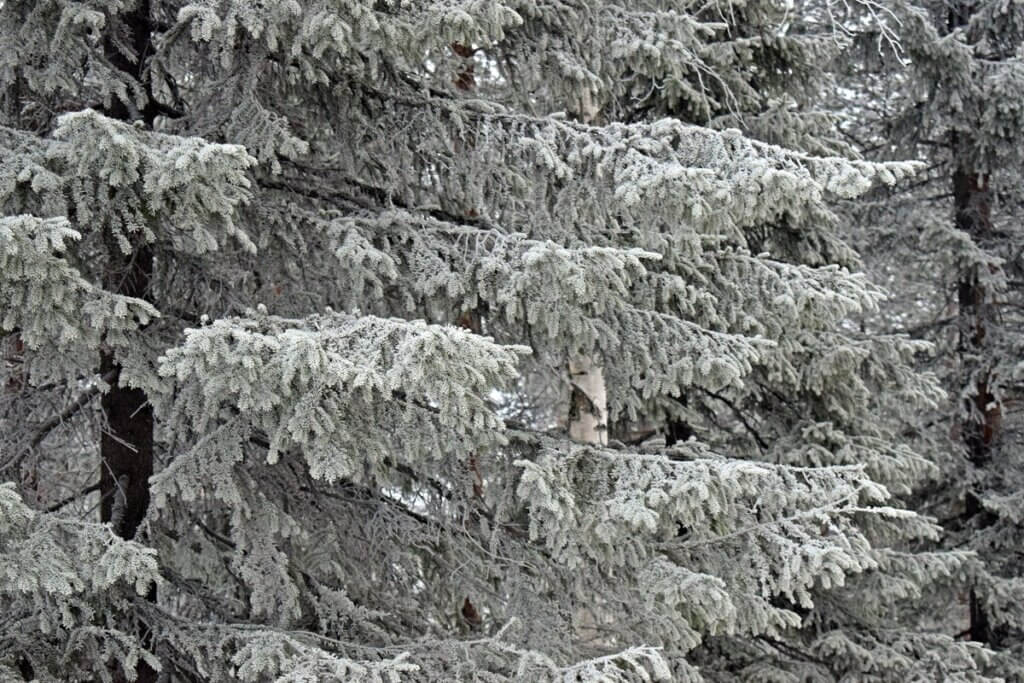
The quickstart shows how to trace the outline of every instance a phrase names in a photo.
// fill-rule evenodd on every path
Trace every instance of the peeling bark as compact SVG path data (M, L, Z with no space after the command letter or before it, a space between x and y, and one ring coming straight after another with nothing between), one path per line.
M569 417L569 434L572 439L583 442L603 445L607 445L608 439L607 414L607 392L602 368L592 356L578 356L569 362L569 371L572 390Z

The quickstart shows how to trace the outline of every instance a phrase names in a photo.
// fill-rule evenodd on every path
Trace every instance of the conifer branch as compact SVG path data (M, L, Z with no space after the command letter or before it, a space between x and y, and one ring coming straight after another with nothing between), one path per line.
M701 390L707 395L720 401L730 408L734 414L740 421L749 434L754 438L762 453L766 452L771 447L761 435L750 423L746 416L738 407L734 402L717 392L702 388Z
M103 391L102 385L97 383L82 392L59 414L40 427L36 434L30 442L29 451L35 450L53 430L59 427L69 420ZM117 380L119 370L113 370L100 377L102 384L108 385Z
M99 490L100 486L100 482L95 482L66 497L60 501L51 505L46 508L46 512L52 513L58 511L62 508L71 503L88 494Z

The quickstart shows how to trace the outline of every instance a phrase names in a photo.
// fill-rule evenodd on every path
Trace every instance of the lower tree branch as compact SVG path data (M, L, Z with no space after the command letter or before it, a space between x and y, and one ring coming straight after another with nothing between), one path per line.
M46 512L50 513L55 512L74 501L92 492L99 490L100 486L100 482L94 482L58 502L46 508Z

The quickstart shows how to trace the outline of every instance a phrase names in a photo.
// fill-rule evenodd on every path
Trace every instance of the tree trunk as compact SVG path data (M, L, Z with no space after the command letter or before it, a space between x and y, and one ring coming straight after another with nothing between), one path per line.
M993 377L988 369L981 367L974 381L974 396L964 403L961 436L970 459L976 466L984 465L990 458L1001 424L1001 411L992 390ZM985 345L988 324L994 322L992 294L985 289L979 269L984 266L974 265L962 274L958 283L959 327L959 346L961 355L982 353ZM956 227L976 241L990 234L992 225L990 192L988 176L958 167L953 176L953 189Z
M569 436L574 440L603 446L608 443L607 409L607 391L602 368L593 357L580 355L570 360L569 367L571 390L568 423ZM604 643L599 626L610 618L599 602L592 605L578 607L575 616L576 628L581 641L587 643Z
M143 390L122 385L120 376L121 364L111 350L103 348L100 357L100 371L102 375L114 374L110 388L102 397L101 404L106 420L100 444L100 517L102 522L110 522L115 533L126 539L134 538L150 502L149 479L153 472L154 418L152 409ZM153 252L140 236L132 246L132 252L126 256L107 230L105 234L107 251L106 288L116 294L148 300L154 264ZM145 74L145 59L152 49L150 0L139 0L133 9L120 16L128 30L129 44L135 60L130 59L108 39L105 45L106 57L115 67L132 76L149 92ZM158 110L150 96L141 111L115 98L106 115L125 121L142 121L147 129L151 129ZM155 683L159 674L145 662L139 662L134 680L138 683ZM129 681L127 673L118 666L114 672L114 681ZM141 641L144 647L152 647L152 638L143 634ZM155 585L146 597L156 601Z
M976 468L990 464L1000 436L1002 412L993 390L996 379L992 371L993 362L985 358L986 344L990 326L996 322L993 292L985 284L984 264L971 264L961 273L957 285L959 339L958 344L963 381L962 391L974 384L962 404L958 418L960 437L968 457ZM969 143L954 132L951 136L951 146L957 166L952 177L955 225L977 244L992 234L991 193L988 174L974 169L969 157ZM969 638L995 647L999 639L993 628L978 588L975 584L969 592ZM970 519L980 519L982 525L992 524L991 516L985 514L979 490L966 492L965 511ZM956 3L950 8L949 21L950 29L966 26L973 10L964 3Z
M987 290L981 270L985 265L975 264L962 273L957 284L958 306L959 349L964 382L973 383L971 395L965 398L959 416L960 436L969 459L977 468L990 464L999 437L1002 413L993 391L994 377L988 360L984 358L989 326L995 322L993 293ZM990 235L992 226L991 199L988 175L969 170L959 165L952 177L956 227L978 242ZM973 586L970 592L970 617L969 634L971 639L995 646L997 641L977 587ZM981 518L983 524L991 524L981 502L980 491L967 491L965 505L968 518ZM970 357L982 357L980 364ZM954 135L954 151L958 141Z
M154 421L152 409L144 392L140 389L122 386L119 381L120 365L111 351L101 351L100 372L103 376L114 375L110 390L103 395L101 404L106 421L101 438L100 505L101 522L112 522L114 531L123 538L132 539L144 517L150 498L148 481L153 472L153 459ZM141 245L130 257L118 259L116 254L108 254L111 261L122 261L109 267L108 286L118 294L139 298L146 296L152 274L153 258L151 249Z
M578 356L569 362L569 371L572 390L569 417L569 435L573 440L602 445L606 445L608 441L607 416L607 392L602 368L592 356Z

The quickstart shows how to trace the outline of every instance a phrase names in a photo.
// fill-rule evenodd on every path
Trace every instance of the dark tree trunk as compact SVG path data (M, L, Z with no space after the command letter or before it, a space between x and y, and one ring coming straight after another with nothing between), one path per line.
M964 401L956 420L967 457L977 467L985 467L992 460L1000 435L1002 413L993 391L995 379L984 353L992 324L996 322L993 293L985 288L983 264L973 264L961 272L957 285L959 345L964 384L960 389L971 389ZM978 244L992 235L992 200L988 173L981 171L972 159L970 140L954 132L950 139L955 169L952 178L955 225ZM972 586L969 596L970 623L968 633L972 640L995 646L1000 639L992 625L976 586ZM979 491L971 490L966 493L965 508L966 516L980 526L992 525L994 517L984 509ZM951 3L948 16L948 29L952 31L968 27L975 8L974 3L963 0ZM970 360L971 356L983 358L980 363Z
M152 408L143 390L121 385L119 376L121 367L113 353L103 350L100 359L100 371L103 376L114 375L110 390L102 396L101 405L106 421L100 442L100 516L102 522L110 522L115 533L124 539L133 539L145 515L150 501L149 478L153 471L154 420ZM118 294L145 299L152 274L153 256L148 246L138 246L130 256L119 258L116 252L109 253L108 286ZM136 667L136 683L156 683L159 674L143 660ZM121 683L131 680L119 666L114 672L114 682ZM152 637L147 631L141 635L141 643L148 648L152 646ZM151 585L147 598L156 601L156 587Z
M968 633L970 639L977 642L988 643L992 643L994 635L991 630L988 617L975 590L972 586L969 595L970 625Z
M988 462L1000 429L1001 413L992 390L992 376L986 368L979 368L974 380L974 396L966 401L963 410L961 437L972 462L980 466ZM958 284L960 347L961 354L978 353L984 349L989 324L995 321L991 293L986 290L977 264L961 274ZM968 171L961 167L953 174L953 187L956 226L977 241L986 237L992 232L991 199L987 175Z
M153 472L154 420L153 411L143 390L122 385L120 376L121 366L119 360L110 349L102 349L99 368L103 375L114 374L110 390L102 397L101 404L106 420L100 446L100 514L102 522L111 522L114 532L126 539L133 539L147 511L150 499L149 478ZM141 299L149 298L154 261L153 252L141 237L135 240L130 254L125 255L107 231L106 236L108 258L105 287L114 293ZM128 57L108 39L105 45L106 58L117 68L133 77L149 92L145 65L152 46L150 0L139 0L133 8L120 16L134 60ZM114 100L105 114L124 121L140 121L150 130L157 113L156 105L150 96L145 106L139 111L133 104ZM159 675L145 661L137 665L135 682L154 683ZM129 680L126 673L118 666L113 677L118 683ZM142 645L152 647L151 634L142 633ZM156 600L155 586L147 597Z
M1000 436L1002 413L993 390L996 379L984 354L990 334L990 328L996 321L993 294L985 285L984 264L972 264L961 273L957 285L959 345L964 382L962 390L973 384L961 407L957 421L966 455L976 467L985 467L992 460ZM980 171L971 159L970 142L954 132L950 139L956 167L952 177L955 225L975 242L979 243L992 236L992 200L988 173ZM996 646L1000 638L993 628L977 586L972 586L969 596L970 623L968 633L972 640ZM980 491L967 491L965 503L966 516L982 526L989 526L995 520L982 506ZM949 13L949 30L968 26L974 6L965 2L952 3ZM980 363L970 360L971 356L983 358Z
M153 469L153 414L143 390L123 386L120 382L120 363L111 350L101 350L100 371L102 375L114 374L110 390L102 397L102 406L107 422L101 440L101 469L100 473L101 521L114 523L115 530L122 538L133 538L148 506L149 498L148 479ZM152 249L139 237L132 246L132 253L125 255L108 230L105 234L108 260L105 285L108 290L120 295L143 299L148 299L154 261ZM115 66L143 83L144 58L150 47L150 10L148 0L141 0L133 10L121 17L129 32L130 43L137 58L134 63L108 41L106 49L107 57ZM109 116L126 121L141 119L150 129L156 114L148 107L142 112L133 111L126 103L115 100L106 112Z
M144 392L139 389L122 386L118 377L111 382L111 388L100 400L107 423L101 438L100 506L101 521L113 523L114 531L124 539L133 538L146 512L150 500L148 479L153 474L153 411ZM140 246L127 258L118 259L116 254L108 254L111 260L121 262L109 267L108 286L118 294L145 299L152 274L153 260L152 252L148 247ZM111 352L101 352L100 371L102 375L119 375L120 365Z
M983 356L990 325L995 321L992 293L984 286L982 265L974 264L961 273L957 286L959 313L959 345L965 382L973 383L973 395L964 400L959 418L960 434L967 456L976 467L983 467L991 462L1001 427L1001 408L996 401L993 389L994 378L987 367L968 361L967 356ZM952 178L956 227L978 242L989 236L992 228L991 199L988 175L969 170L959 164ZM972 640L996 646L995 635L976 587L972 587L969 598L970 623L969 633ZM992 521L983 508L979 491L968 491L964 500L968 517L980 519L985 526ZM953 150L959 151L957 141L955 136Z

